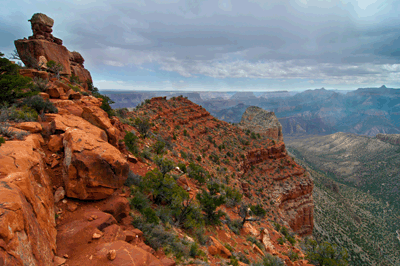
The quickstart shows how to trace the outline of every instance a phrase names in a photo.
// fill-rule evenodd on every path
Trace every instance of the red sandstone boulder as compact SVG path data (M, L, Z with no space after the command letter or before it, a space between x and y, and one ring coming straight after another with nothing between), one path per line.
M46 114L46 118L51 121L51 125L52 131L60 131L65 132L69 128L76 128L82 130L86 133L93 135L96 138L106 141L108 140L107 135L103 130L93 125L84 119L81 118L74 115L68 115L50 114Z
M49 100L50 98L49 94L42 92L40 92L39 95L41 97L45 100Z
M67 95L68 99L75 100L77 100L81 98L82 96L79 92L75 92L75 91L71 89L66 92L66 97Z
M86 106L88 107L83 107L83 110L82 117L94 125L106 131L109 139L109 141L112 145L116 146L118 145L118 141L120 138L120 131L117 129L112 125L107 113L99 107L95 106Z
M63 166L64 168L64 180L67 196L84 200L86 199L93 200L103 199L113 194L114 190L122 186L128 175L129 167L128 163L125 158L118 149L101 139L91 134L89 134L79 129L70 128L66 130L64 137L64 147L65 157Z
M50 185L50 179L46 173L41 156L36 150L40 149L40 145L43 141L40 135L30 135L23 141L8 141L0 147L0 247L0 265L52 265L53 253L56 247L56 238L54 206L53 194Z
M83 112L83 109L77 104L73 101L69 100L51 100L51 101L54 105L54 106L58 108L59 112L66 111L71 114L77 116L81 117Z
M29 67L33 67L31 62L32 58L37 61L39 61L39 57L43 56L48 61L52 60L62 65L63 69L60 73L70 75L71 73L71 68L69 58L69 52L66 47L62 46L50 41L42 39L35 39L27 40L22 39L14 41L14 43L23 63Z
M58 99L62 96L65 96L64 90L61 88L54 86L49 87L46 91L46 92L50 97L50 98L54 99Z
M211 239L213 243L213 246L209 246L214 248L211 248L211 252L209 253L213 253L213 255L218 255L225 258L229 258L232 256L231 252L216 239L214 237L210 236ZM209 250L210 251L210 247Z
M23 122L18 124L14 126L19 129L20 129L33 133L40 133L42 131L42 127L40 123L36 122Z
M130 211L129 201L124 197L122 197L118 195L114 195L105 201L104 205L101 208L102 211L112 214L117 221L119 222L124 218L128 216Z
M62 140L63 140L62 136L58 135L51 135L49 141L47 145L49 150L53 152L57 152L61 150L63 148L63 144Z

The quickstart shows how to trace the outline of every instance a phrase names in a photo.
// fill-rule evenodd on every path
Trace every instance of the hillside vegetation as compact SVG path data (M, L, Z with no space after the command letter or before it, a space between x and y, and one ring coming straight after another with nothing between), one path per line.
M396 199L398 183L399 146L389 144L373 138L341 133L331 135L300 140L292 140L288 142L288 150L296 157L296 161L305 166L314 179L315 187L313 194L315 201L315 226L313 234L319 240L328 239L348 249L352 265L398 265L400 256L399 245L396 232L400 225L398 218L400 214L398 203Z

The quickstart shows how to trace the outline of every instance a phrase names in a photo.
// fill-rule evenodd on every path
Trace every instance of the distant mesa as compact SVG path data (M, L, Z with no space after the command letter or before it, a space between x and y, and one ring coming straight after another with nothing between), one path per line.
M256 106L251 106L246 109L243 115L240 124L239 122L239 127L245 130L247 129L253 132L266 135L271 138L278 141L283 141L282 126L276 116L274 112L270 112Z
M86 89L86 85L87 81L92 82L92 79L89 71L83 67L84 60L80 53L76 52L70 52L63 44L62 40L53 36L52 33L52 28L54 24L54 20L46 15L41 13L35 13L30 20L33 35L23 39L16 40L14 43L21 60L28 68L32 68L44 70L48 61L54 61L62 65L63 70L59 73L62 75L76 75Z

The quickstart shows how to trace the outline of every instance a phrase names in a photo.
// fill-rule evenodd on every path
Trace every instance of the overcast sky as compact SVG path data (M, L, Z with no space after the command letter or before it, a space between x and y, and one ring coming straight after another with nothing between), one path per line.
M352 89L385 85L389 87L400 88L400 1L362 0L337 1L305 0L220 0L152 1L148 0L104 1L95 0L63 1L8 1L0 10L0 50L8 56L14 49L13 41L32 35L29 20L34 13L44 13L55 20L53 35L63 40L65 46L71 51L75 50L81 53L85 59L85 66L91 73L95 83L100 89L203 90L250 90L254 91L311 89L323 87L330 89Z

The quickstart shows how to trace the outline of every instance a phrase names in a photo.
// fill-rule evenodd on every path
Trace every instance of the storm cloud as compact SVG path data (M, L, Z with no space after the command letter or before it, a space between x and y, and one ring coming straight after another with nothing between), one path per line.
M49 2L35 1L12 3L0 12L1 50L10 50L13 39L30 36L29 24L24 23L36 12L46 13L55 20L54 35L64 40L64 44L71 50L80 51L84 56L88 68L101 75L106 71L121 69L149 69L165 78L166 72L186 79L185 83L202 76L212 79L256 79L265 85L270 80L305 80L309 84L331 84L344 88L348 86L382 84L398 84L400 69L400 21L398 17L399 5L398 1L361 0L339 1L296 0L292 1L225 0L149 1L53 1Z

